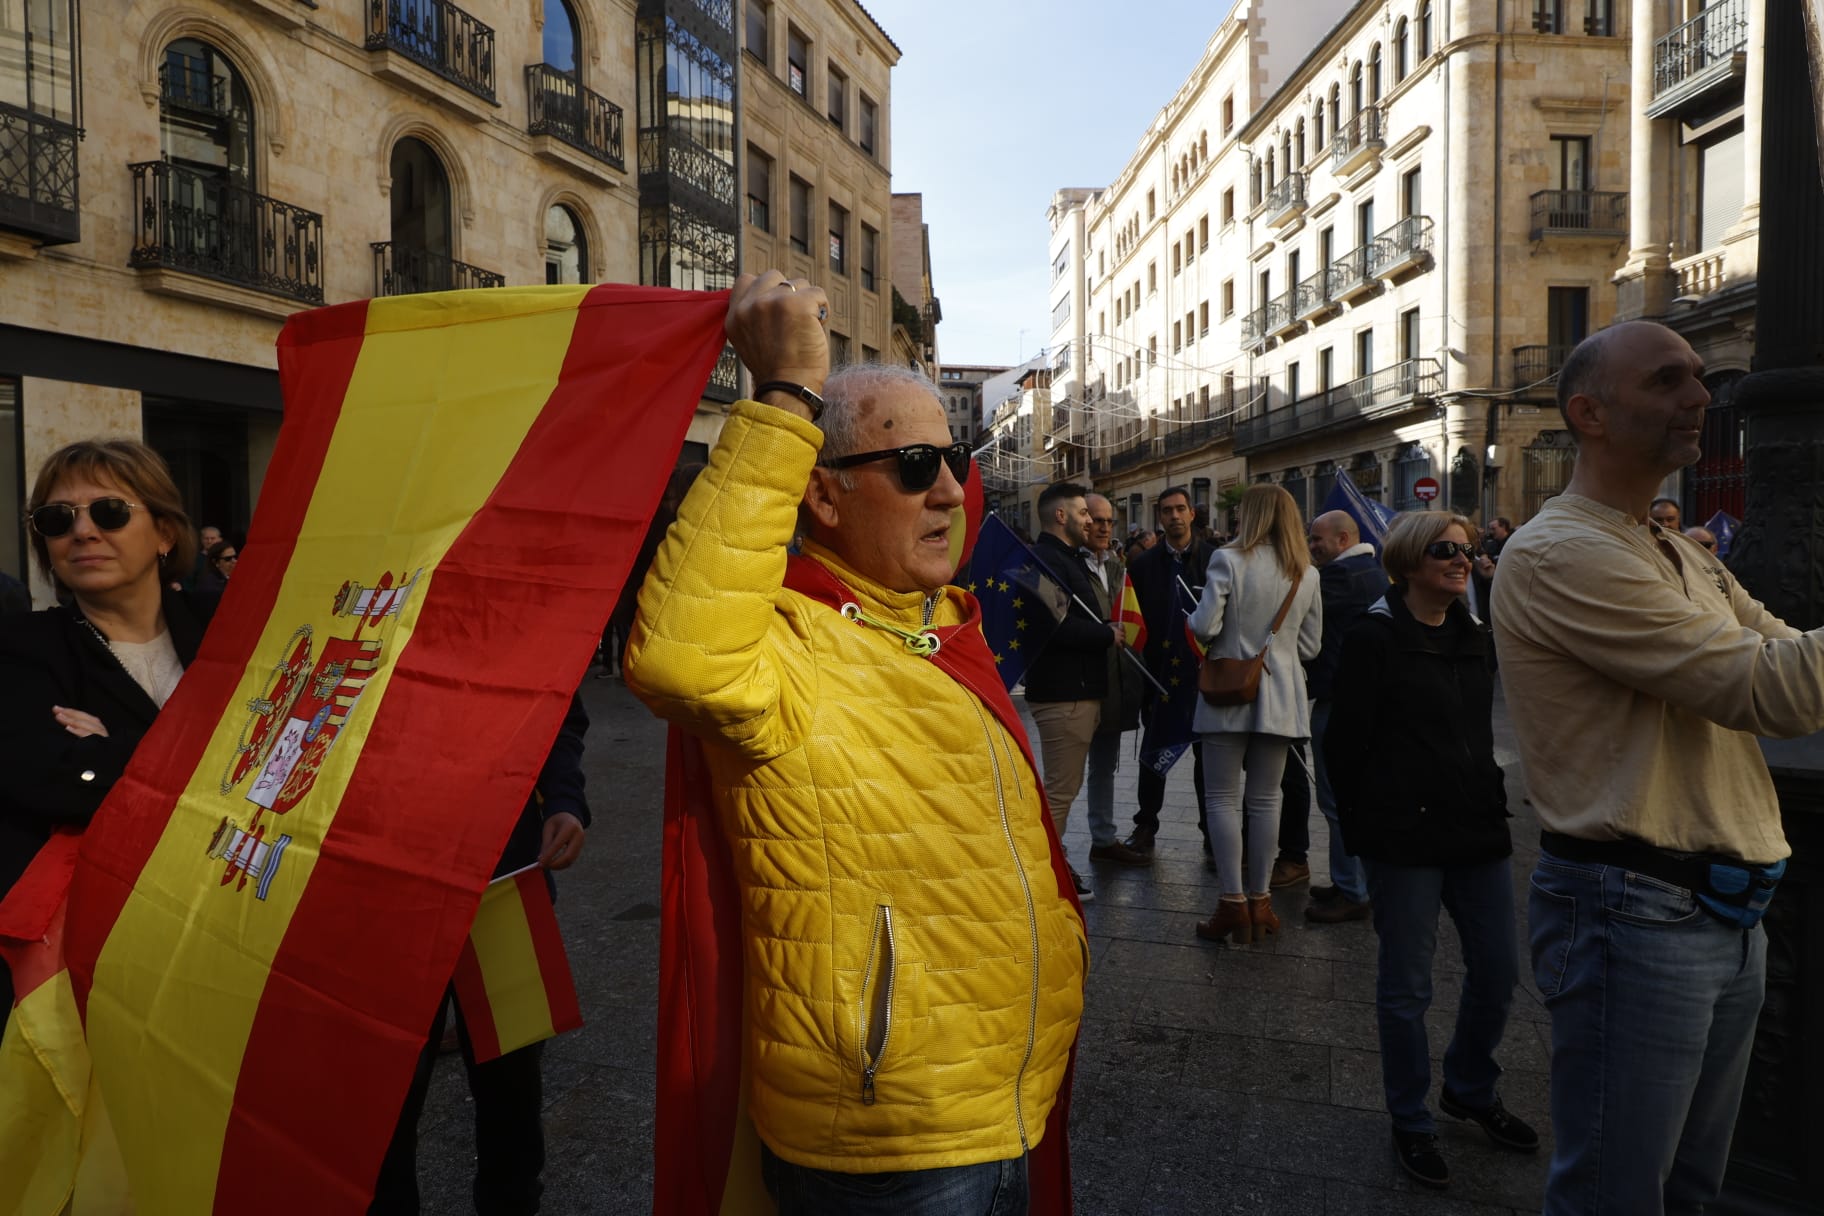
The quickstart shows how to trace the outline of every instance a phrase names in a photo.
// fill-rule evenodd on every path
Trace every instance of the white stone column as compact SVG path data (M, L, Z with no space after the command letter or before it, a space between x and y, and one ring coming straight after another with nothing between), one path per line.
M1652 120L1645 112L1653 97L1656 41L1664 32L1659 19L1665 0L1633 0L1631 12L1630 181L1629 205L1631 237L1629 258L1617 275L1617 320L1665 313L1671 299L1669 194L1672 150L1669 124Z
M1725 283L1755 278L1758 271L1758 235L1761 189L1761 120L1764 96L1764 57L1767 26L1765 0L1748 0L1748 26L1743 103L1744 125L1742 161L1742 184L1743 204L1739 219L1722 235Z

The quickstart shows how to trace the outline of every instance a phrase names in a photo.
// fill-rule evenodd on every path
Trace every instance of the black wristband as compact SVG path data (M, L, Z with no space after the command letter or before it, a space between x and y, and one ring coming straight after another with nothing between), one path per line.
M795 397L809 407L813 424L819 420L825 408L825 404L821 396L803 385L784 381L769 381L755 386L754 395L756 399L769 392L779 392Z

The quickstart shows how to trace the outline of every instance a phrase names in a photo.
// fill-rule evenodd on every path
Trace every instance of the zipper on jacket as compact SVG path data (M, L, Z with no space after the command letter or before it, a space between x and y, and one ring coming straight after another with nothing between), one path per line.
M864 1030L861 1093L864 1105L873 1105L876 1099L875 1078L890 1036L896 956L893 934L890 904L881 904L876 907L871 945L862 983L859 1023ZM883 999L876 1003L871 1001L876 960L881 962Z
M1036 1042L1036 1025L1040 978L1040 948L1035 905L1029 878L1017 850L1008 815L999 753L995 736L980 706L971 700L988 741L998 810L1002 828L1019 876L1028 916L1032 963L1032 976L1028 1030L1025 1048L1015 1081L1016 1120L1023 1150L1030 1150L1023 1109L1023 1084L1024 1074L1033 1056Z

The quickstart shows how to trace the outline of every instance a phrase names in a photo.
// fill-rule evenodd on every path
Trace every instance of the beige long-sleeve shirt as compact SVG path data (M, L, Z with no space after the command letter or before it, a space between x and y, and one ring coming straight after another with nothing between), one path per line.
M1788 856L1775 792L1755 736L1791 737L1824 729L1824 630L1803 634L1778 620L1743 590L1716 557L1694 543L1582 496L1563 493L1552 500L1504 546L1492 597L1503 684L1521 750L1531 797L1545 828L1592 841L1630 837L1668 850L1721 853L1754 863Z

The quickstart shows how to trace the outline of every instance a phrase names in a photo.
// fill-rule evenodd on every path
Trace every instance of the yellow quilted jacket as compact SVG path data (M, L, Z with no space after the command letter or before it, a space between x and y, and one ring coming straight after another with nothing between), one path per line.
M705 740L713 792L742 893L750 1115L760 1138L782 1158L804 1166L860 1173L950 1167L1011 1158L1040 1141L1077 1030L1088 957L1082 922L1056 888L1034 779L1014 740L968 691L889 633L849 621L831 608L782 588L787 544L822 435L793 414L745 401L735 406L707 468L688 495L642 589L625 666L628 685L658 714ZM813 544L806 546L872 614L914 629L924 623L925 597L880 589ZM963 593L949 587L934 600L934 626L963 620Z

